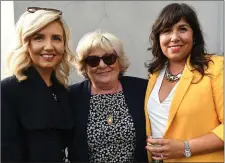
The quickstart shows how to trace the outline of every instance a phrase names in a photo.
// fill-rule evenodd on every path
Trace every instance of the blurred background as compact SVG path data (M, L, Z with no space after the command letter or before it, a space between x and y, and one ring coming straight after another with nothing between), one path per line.
M151 47L149 41L149 36L153 22L163 7L170 3L176 2L189 4L195 8L202 28L207 46L207 51L210 53L215 53L218 55L223 55L224 49L224 1L1 1L1 78L5 77L4 71L5 69L5 58L7 54L7 51L14 36L14 26L21 14L25 11L27 7L47 7L62 10L64 18L71 30L71 41L72 49L75 51L78 42L85 33L99 29L112 33L122 40L126 54L129 57L131 64L127 71L126 75L134 76L144 78L148 78L147 68L145 68L144 63L150 61L152 57L151 51L147 51L147 48ZM71 71L70 82L71 85L84 79L80 76L79 76L74 67Z

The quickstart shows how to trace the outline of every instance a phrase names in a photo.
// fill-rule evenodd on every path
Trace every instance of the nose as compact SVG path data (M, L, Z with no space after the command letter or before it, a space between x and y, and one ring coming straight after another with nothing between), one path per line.
M46 40L44 47L44 50L48 51L52 51L54 48L52 42L52 40Z
M171 33L171 42L178 42L180 39L179 33L176 31L175 31Z
M107 66L101 58L100 60L99 67L102 68L108 67Z

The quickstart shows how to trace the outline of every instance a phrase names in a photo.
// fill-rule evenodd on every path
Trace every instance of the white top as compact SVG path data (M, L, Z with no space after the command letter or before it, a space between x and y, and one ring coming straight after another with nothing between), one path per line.
M158 94L163 80L166 68L166 66L163 66L165 67L161 70L154 87L149 97L147 106L149 118L151 122L151 127L152 135L155 134L161 134L163 137L165 130L166 126L168 121L169 113L170 106L175 92L175 90L178 84L178 81L176 84L164 101L161 104L160 102Z

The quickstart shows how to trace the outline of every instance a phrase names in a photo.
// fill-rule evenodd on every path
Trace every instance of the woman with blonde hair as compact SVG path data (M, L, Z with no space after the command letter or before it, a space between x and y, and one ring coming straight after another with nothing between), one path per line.
M20 18L16 25L16 46L9 54L8 63L9 69L13 75L1 81L1 105L2 123L1 156L3 162L65 162L67 158L67 138L73 125L68 100L68 77L70 68L70 64L73 60L73 54L69 46L69 41L70 33L68 28L62 17L62 12L56 9L35 7L28 7L26 12Z
M125 54L122 43L117 37L112 34L107 32L96 31L86 34L79 42L76 51L77 52L76 65L78 72L84 76L86 80L71 86L70 93L70 101L73 112L72 115L75 122L75 128L73 132L73 141L71 150L69 150L72 162L147 162L147 153L145 149L145 142L146 138L145 134L144 101L145 92L147 84L147 80L134 77L124 76L123 75L129 66L129 61Z

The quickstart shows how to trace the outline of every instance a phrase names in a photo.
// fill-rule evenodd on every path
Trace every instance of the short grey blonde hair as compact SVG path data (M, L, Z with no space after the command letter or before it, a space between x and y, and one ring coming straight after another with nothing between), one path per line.
M30 39L33 35L44 27L51 23L55 21L58 21L62 26L64 33L64 41L65 49L61 63L55 67L55 72L57 80L66 87L68 87L68 80L70 68L71 63L75 60L75 56L70 47L69 43L70 35L70 31L67 25L61 16L60 13L52 11L42 10L37 10L36 12L32 13L31 13L27 11L21 15L16 25L16 34L15 47L12 48L9 52L7 60L8 68L11 73L11 74L15 75L18 80L21 81L26 80L27 78L23 72L29 67L32 66L32 61L28 52Z
M106 32L102 32L101 30L96 30L98 31L90 32L88 33L83 36L79 42L77 47L76 49L76 53L77 53L75 65L79 74L86 78L88 78L85 66L86 66L84 61L86 57L88 57L92 51L99 48L103 49L107 51L115 51L118 56L119 66L120 64L120 70L121 70L120 74L124 74L128 67L129 67L130 63L128 59L125 54L122 42L114 35L110 33Z

